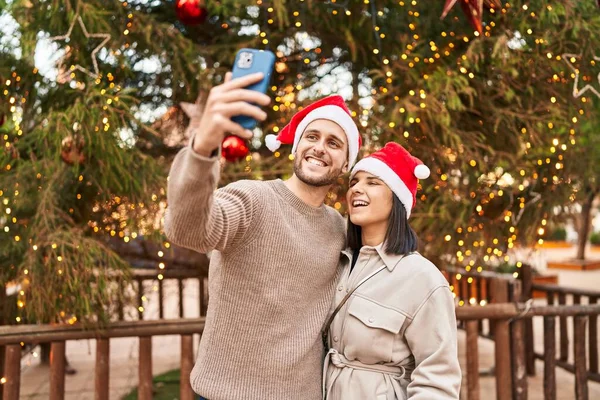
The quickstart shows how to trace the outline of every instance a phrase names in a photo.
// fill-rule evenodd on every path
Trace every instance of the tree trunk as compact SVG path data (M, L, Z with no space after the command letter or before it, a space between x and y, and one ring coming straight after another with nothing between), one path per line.
M578 247L577 252L576 259L581 260L585 260L585 251L588 240L590 230L591 222L591 214L593 203L597 193L598 192L594 190L590 190L583 202L582 207L579 231L578 238Z

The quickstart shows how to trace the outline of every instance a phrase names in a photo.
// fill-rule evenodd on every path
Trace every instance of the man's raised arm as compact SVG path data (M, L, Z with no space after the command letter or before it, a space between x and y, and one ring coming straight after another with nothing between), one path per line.
M234 134L246 139L252 137L252 133L230 119L234 115L246 115L261 121L266 118L266 113L258 107L251 104L268 105L271 99L265 94L245 89L245 87L262 79L262 74L255 74L233 80L228 73L224 84L214 87L206 100L199 123L191 128L191 143L176 156L170 171L167 196L168 207L165 219L165 231L167 236L173 243L204 253L212 249L223 250L236 245L244 235L257 209L256 201L258 194L251 182L234 183L216 191L220 173L218 154L221 142L226 134Z

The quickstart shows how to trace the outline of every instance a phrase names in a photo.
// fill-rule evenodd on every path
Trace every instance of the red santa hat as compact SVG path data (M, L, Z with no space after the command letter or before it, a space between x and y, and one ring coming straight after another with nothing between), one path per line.
M270 134L265 137L265 144L271 151L275 151L283 144L293 144L292 154L295 154L299 142L307 126L312 122L319 119L329 120L340 126L344 131L346 135L348 143L348 165L351 167L356 160L359 149L362 143L357 127L351 116L351 114L342 97L338 95L334 95L322 99L306 107L295 114L287 125L281 130L277 136Z
M350 180L358 171L364 171L373 174L386 183L387 185L404 205L407 213L407 218L409 218L413 207L416 203L416 196L418 179L425 179L429 177L430 171L428 167L423 164L421 160L413 156L399 144L393 142L389 142L380 150L369 155L358 162L352 170Z

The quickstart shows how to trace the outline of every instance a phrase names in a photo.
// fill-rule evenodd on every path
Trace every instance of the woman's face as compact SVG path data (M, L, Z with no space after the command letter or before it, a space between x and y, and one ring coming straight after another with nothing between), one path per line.
M393 203L393 193L385 183L376 176L364 171L360 171L355 174L350 183L346 198L348 206L349 217L352 223L361 227L382 225L382 229L387 230L387 226Z

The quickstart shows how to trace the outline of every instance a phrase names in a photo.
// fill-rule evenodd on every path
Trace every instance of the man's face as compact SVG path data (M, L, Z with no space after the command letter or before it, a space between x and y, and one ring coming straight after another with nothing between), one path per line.
M328 120L320 119L311 122L304 131L296 149L294 165L294 173L301 181L309 185L319 187L331 185L337 181L337 178L348 170L348 148L347 139L345 133L341 127L335 123Z

